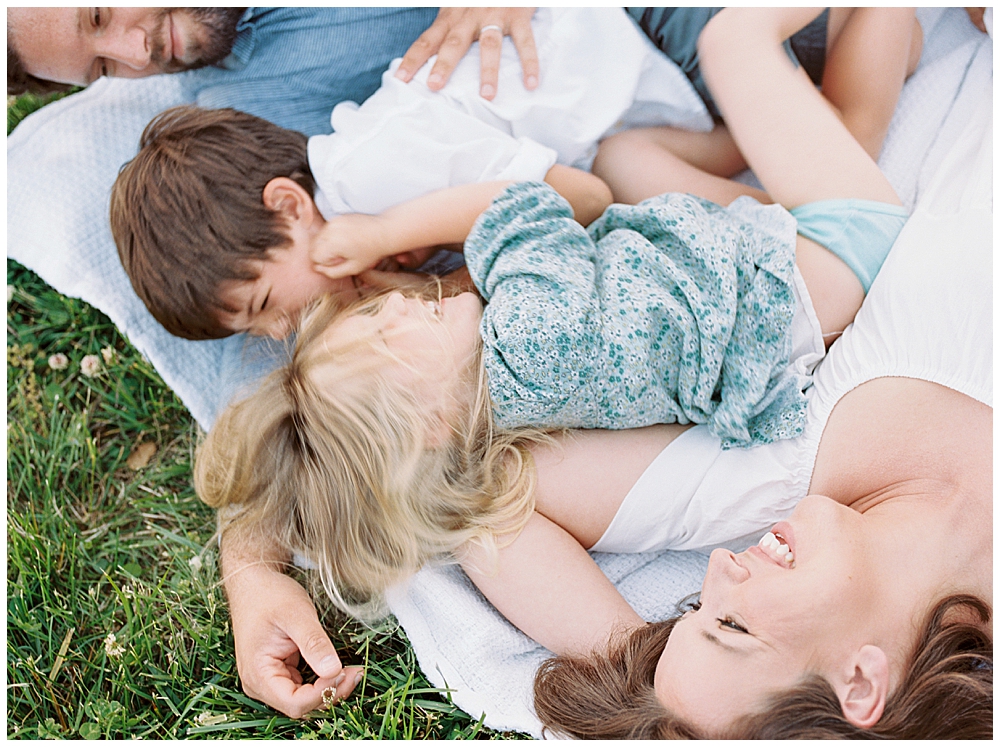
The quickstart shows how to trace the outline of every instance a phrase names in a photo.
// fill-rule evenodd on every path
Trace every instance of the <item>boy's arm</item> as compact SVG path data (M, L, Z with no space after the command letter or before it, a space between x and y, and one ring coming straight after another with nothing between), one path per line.
M410 265L409 253L445 245L462 245L480 214L488 208L493 200L510 182L494 181L461 185L435 191L392 207L377 215L349 214L334 217L325 223L314 243L311 258L319 271L334 279L357 275L372 268L385 257L398 257L404 266ZM547 172L546 179L570 204L578 221L585 225L597 218L611 202L611 192L600 178L577 169L556 165Z
M355 276L374 267L382 259L436 246L463 243L479 215L489 206L493 198L507 186L510 182L482 182L441 189L394 206L377 215L347 214L334 217L325 223L313 245L311 259L317 270L334 279Z
M295 719L323 705L324 691L334 687L337 700L346 697L354 688L361 670L357 667L343 668L335 650L319 620L313 602L304 588L281 570L287 561L276 548L256 537L252 542L236 528L225 533L221 548L222 576L230 607L238 668L244 692ZM304 685L298 668L302 657L320 677L313 683Z

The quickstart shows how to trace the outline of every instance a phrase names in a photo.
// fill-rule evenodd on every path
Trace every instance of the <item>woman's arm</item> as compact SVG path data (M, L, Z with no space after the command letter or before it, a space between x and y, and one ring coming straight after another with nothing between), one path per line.
M619 431L594 430L565 432L551 442L531 446L536 472L536 511L521 534L510 544L500 549L498 566L492 567L482 552L469 551L462 564L471 579L502 614L525 633L554 652L584 654L605 646L612 632L632 629L644 624L585 551L603 535L633 485L662 450L688 427L674 424Z
M645 624L604 575L581 545L565 530L536 512L515 540L500 551L498 567L492 567L486 554L478 547L469 548L461 559L463 568L480 590L508 620L533 639L557 654L587 654L605 647L613 632L630 630Z

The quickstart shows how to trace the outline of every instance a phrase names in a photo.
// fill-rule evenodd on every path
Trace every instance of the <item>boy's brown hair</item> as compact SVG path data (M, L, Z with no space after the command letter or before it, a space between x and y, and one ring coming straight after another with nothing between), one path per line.
M240 311L221 300L220 289L224 282L254 280L259 274L252 262L267 260L267 251L290 243L280 215L265 206L262 194L267 183L278 176L292 178L312 196L316 188L307 159L307 137L248 114L229 109L206 109L185 105L164 111L149 123L142 134L139 154L122 168L111 193L110 224L119 255L135 291L155 318L172 334L189 339L217 339L232 334L219 320L222 314Z

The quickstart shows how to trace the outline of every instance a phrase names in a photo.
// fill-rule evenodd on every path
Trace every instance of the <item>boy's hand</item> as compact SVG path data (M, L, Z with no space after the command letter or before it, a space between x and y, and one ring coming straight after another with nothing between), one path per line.
M355 276L378 265L380 261L392 254L382 216L357 213L336 216L327 221L311 247L310 258L316 270L333 279Z
M503 36L511 36L520 57L525 88L532 91L538 86L539 64L531 24L534 8L452 8L441 8L435 21L411 46L405 55L396 73L397 78L408 82L430 57L437 54L437 59L428 79L428 88L435 91L444 87L455 67L476 40L480 41L481 71L481 97L491 101L496 95Z
M344 698L352 692L361 676L361 667L343 667L331 642L320 622L311 599L303 587L290 577L266 565L244 567L226 580L233 626L238 670L246 694L296 719L323 705ZM298 668L302 657L320 677L313 683L305 685Z

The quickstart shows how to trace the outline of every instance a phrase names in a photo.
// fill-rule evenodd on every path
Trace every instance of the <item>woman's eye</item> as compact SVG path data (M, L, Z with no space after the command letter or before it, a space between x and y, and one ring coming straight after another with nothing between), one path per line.
M748 633L747 629L746 629L740 625L731 618L727 617L725 618L719 618L718 621L723 627L727 627L733 630L746 634Z

